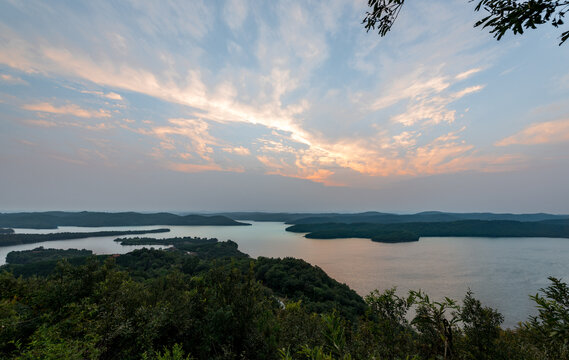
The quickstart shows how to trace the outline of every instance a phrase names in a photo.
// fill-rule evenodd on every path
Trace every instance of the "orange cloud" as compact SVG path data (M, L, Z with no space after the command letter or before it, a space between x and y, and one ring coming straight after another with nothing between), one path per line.
M179 163L171 162L166 165L168 169L179 172L192 173L207 171L223 171L222 167L216 164L201 164Z
M552 121L532 124L520 132L518 133L503 139L495 143L496 146L525 145L550 144L569 141L569 119L563 119Z
M194 173L208 171L214 171L237 172L244 172L244 168L238 168L234 167L226 168L214 163L198 164L186 163L172 162L168 162L165 167L176 172Z

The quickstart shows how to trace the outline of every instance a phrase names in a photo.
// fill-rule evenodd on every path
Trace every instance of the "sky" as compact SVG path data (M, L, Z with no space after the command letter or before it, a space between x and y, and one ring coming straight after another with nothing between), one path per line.
M497 42L488 31L472 26L483 14L474 12L474 4L464 0L408 1L390 33L384 38L362 27L367 5L365 0L294 1L138 1L35 1L0 0L0 211L47 210L118 210L210 212L221 211L379 211L407 213L429 210L453 211L532 212L569 213L569 44L558 46L562 30L546 25L518 36L509 34Z

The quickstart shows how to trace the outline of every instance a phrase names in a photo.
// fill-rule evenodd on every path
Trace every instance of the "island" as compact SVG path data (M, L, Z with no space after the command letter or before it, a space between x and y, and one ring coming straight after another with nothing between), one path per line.
M188 254L192 254L205 259L209 259L221 257L249 257L247 255L238 250L238 245L233 241L229 240L221 242L216 238L184 237L179 237L162 239L158 239L146 237L142 238L134 237L136 238L118 238L114 240L122 245L153 245L170 246L174 249L182 251Z
M385 224L373 223L315 223L299 224L288 227L286 231L301 233L307 233L304 237L316 239L353 238L366 238L378 242L402 242L417 241L421 236L442 237L544 237L569 238L569 221L563 219L526 222L504 220L468 220L445 222L418 222Z

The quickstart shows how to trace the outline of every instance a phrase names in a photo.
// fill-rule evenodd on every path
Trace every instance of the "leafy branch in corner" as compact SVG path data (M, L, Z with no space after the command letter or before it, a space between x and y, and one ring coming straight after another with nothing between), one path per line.
M490 33L499 41L509 30L516 34L523 34L526 29L536 29L538 25L550 23L557 28L564 25L564 18L569 9L569 1L549 0L527 0L523 1L509 0L469 0L469 2L478 2L475 8L476 12L484 11L488 14L475 23L474 27L488 28ZM391 29L399 15L405 0L368 0L368 7L370 8L362 22L367 31L377 29L380 36L385 36ZM569 37L569 30L561 33L559 46L563 44Z

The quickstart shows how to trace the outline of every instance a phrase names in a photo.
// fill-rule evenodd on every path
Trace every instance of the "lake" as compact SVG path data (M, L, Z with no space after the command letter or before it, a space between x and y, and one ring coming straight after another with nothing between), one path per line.
M505 317L504 327L513 327L519 321L526 320L529 315L536 313L534 303L529 300L529 295L548 285L547 276L553 276L569 281L569 239L547 238L491 238L435 237L421 238L418 242L393 244L375 243L365 239L339 239L329 240L307 239L301 234L285 232L286 225L278 222L250 222L253 226L167 226L172 231L161 234L148 234L152 237L161 238L181 236L216 237L220 240L230 239L239 244L239 249L252 256L281 257L289 256L303 259L312 264L320 267L336 280L347 284L361 295L365 295L374 289L383 290L397 285L399 294L405 294L410 289L422 289L434 299L442 299L445 295L460 301L469 287L485 305L498 309ZM40 246L65 249L72 248L93 250L97 254L126 253L142 246L122 246L113 241L115 237L101 237L20 245L0 248L0 264L4 264L7 252L18 250L28 250ZM161 226L139 226L135 227L106 227L102 228L62 227L52 230L15 229L17 233L40 233L155 229Z

